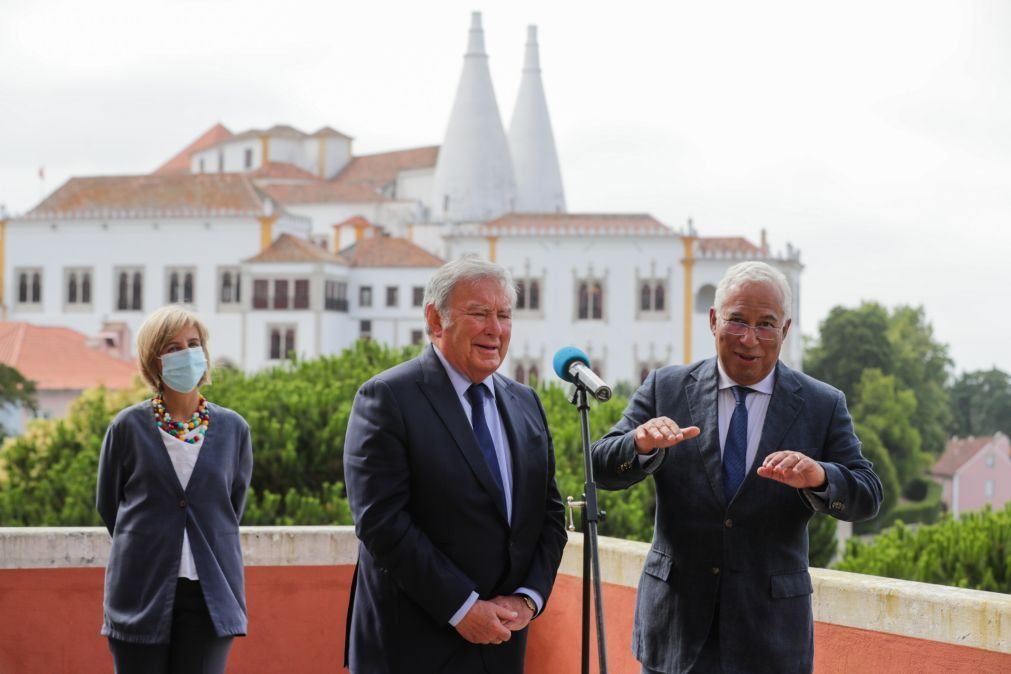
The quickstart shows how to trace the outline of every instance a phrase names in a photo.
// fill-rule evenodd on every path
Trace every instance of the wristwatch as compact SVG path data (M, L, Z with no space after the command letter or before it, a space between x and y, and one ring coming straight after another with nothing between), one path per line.
M524 603L531 611L534 616L538 615L537 614L537 605L530 596L518 592L516 596L522 599Z

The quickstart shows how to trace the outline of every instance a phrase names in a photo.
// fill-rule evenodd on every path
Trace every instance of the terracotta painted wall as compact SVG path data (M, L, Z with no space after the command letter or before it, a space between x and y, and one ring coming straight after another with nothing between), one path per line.
M229 674L271 674L278 671L311 674L340 672L344 642L344 625L352 567L346 566L264 566L247 568L247 595L250 612L250 636L235 641L228 669ZM0 674L107 674L113 670L105 640L99 636L103 572L102 568L0 569ZM997 674L1011 672L1011 655L816 622L816 674L851 674L855 672ZM560 575L546 613L531 628L527 664L527 674L576 674L580 671L581 579ZM635 589L605 584L604 591L609 671L613 674L638 674L639 668L629 653ZM596 638L590 642L595 671Z

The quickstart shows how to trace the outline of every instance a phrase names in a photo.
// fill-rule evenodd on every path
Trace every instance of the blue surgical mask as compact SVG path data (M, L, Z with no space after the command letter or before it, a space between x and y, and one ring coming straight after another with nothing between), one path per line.
M207 361L202 347L195 347L167 354L161 357L162 365L162 380L169 388L180 393L188 393L196 388L207 369Z

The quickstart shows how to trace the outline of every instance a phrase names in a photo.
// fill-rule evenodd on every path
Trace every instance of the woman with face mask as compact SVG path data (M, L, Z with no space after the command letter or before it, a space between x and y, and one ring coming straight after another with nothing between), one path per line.
M96 506L113 540L105 581L103 636L107 635L117 674L223 673L232 638L246 634L247 620L239 526L253 469L249 427L238 413L206 401L198 387L211 382L206 327L195 315L180 306L167 306L147 317L136 337L141 374L154 393L153 397L119 412L107 431L100 454Z

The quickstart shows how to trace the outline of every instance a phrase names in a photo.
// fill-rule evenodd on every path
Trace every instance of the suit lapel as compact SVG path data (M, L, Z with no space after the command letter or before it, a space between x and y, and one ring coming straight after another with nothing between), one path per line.
M512 382L497 373L494 377L498 410L501 416L509 445L509 452L511 456L512 474L512 523L521 522L520 511L525 504L521 496L527 492L528 468L528 457L523 439L518 432L519 423L524 413L515 392Z
M422 378L418 383L423 393L427 397L435 412L445 425L462 455L483 488L493 496L502 518L507 519L504 501L500 495L501 491L494 479L478 444L471 425L455 390L433 347L429 346L420 357L422 372Z
M698 449L711 487L715 495L721 502L725 501L722 476L722 461L720 449L718 417L718 380L715 357L701 363L689 376L689 380L686 386L686 396L692 421L699 426L701 432L696 440Z

